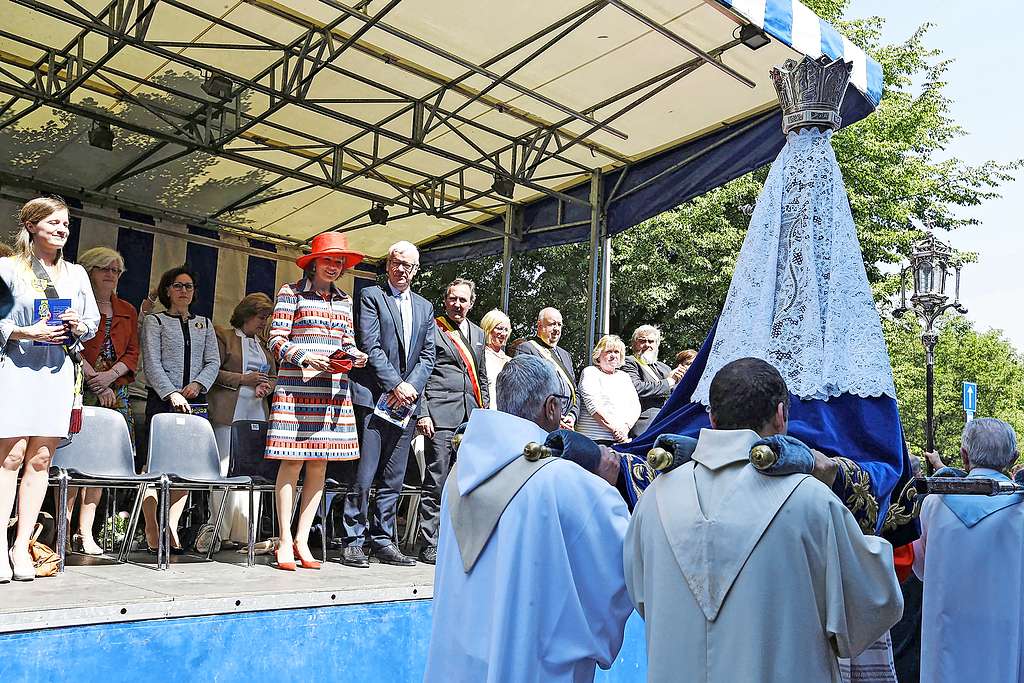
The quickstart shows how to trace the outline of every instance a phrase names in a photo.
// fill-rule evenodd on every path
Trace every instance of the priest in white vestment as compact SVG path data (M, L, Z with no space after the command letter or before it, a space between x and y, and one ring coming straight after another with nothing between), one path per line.
M837 657L853 657L875 642L901 617L903 605L889 542L863 533L853 515L822 481L835 478L834 462L817 453L814 475L763 476L749 464L750 447L762 437L785 433L789 394L779 371L761 359L745 358L727 363L716 375L710 386L711 429L702 429L691 462L657 478L641 497L631 521L623 549L628 592L647 627L648 681L699 681L709 683L840 683Z
M442 497L441 524L434 588L432 633L424 681L431 683L515 683L592 682L596 666L611 667L621 647L625 622L632 610L625 588L622 563L622 543L629 517L626 505L616 489L604 479L565 459L548 457L532 463L523 457L524 446L531 442L543 443L549 431L557 429L567 398L551 365L536 357L523 355L513 358L497 377L498 411L474 411L458 449L458 463L450 475ZM602 460L612 479L618 470L618 458L608 450Z
M923 582L921 657L921 681L929 683L1024 683L1024 503L1024 496L1017 494L1005 496L955 495L931 495L924 500L921 513L922 537L914 543L914 572ZM970 477L1010 480L1005 473L1019 457L1013 427L999 419L983 418L969 422L963 432L961 454Z

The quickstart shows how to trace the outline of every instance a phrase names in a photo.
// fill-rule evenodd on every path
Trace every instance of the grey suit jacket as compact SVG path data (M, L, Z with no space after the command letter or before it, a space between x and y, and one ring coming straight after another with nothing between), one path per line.
M436 428L455 428L467 420L474 409L488 406L488 382L484 352L485 336L481 328L473 323L469 324L470 333L468 342L472 351L482 402L477 402L468 371L453 341L434 324L436 359L433 370L426 384L425 393L426 400L420 404L420 417L430 417Z
M367 287L361 291L359 309L356 325L356 342L359 349L368 354L367 367L354 369L351 373L353 404L373 408L382 393L390 391L404 380L412 385L422 397L427 380L433 370L435 359L434 310L429 301L411 291L413 322L409 352L405 348L401 313L386 284Z
M669 366L659 361L646 365L658 379L654 379L641 366L637 358L631 355L627 357L622 369L630 378L637 392L641 405L641 415L630 431L631 436L637 436L643 433L658 414L661 408L671 395L673 387L668 380L671 370Z
M565 372L571 382L571 386L565 388L575 397L569 412L577 421L580 413L580 404L577 392L577 374L571 356L566 350L557 346L550 350L561 367ZM534 337L517 346L516 354L534 355L547 360L537 348L544 343Z

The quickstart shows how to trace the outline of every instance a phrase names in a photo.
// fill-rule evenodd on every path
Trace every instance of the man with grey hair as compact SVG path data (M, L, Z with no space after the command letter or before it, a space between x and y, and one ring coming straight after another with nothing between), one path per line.
M570 353L558 345L563 329L563 319L561 313L553 307L546 307L539 311L536 326L536 335L518 346L516 353L521 354L538 356L551 363L571 400L559 423L563 429L574 429L580 413L580 405L577 397L576 372Z
M344 500L342 564L367 569L368 563L364 550L365 543L381 563L406 566L415 564L415 560L402 554L396 543L395 523L398 497L403 485L415 423L414 417L435 363L435 344L433 307L426 299L411 291L410 286L419 266L419 252L413 244L403 241L390 246L386 263L387 281L382 285L365 287L359 294L359 305L356 323L356 343L368 356L367 366L351 372L353 402L360 445L360 459L351 465L347 478L351 487ZM369 491L376 477L380 480L372 517L369 517ZM410 416L405 424L394 418L403 414Z
M671 394L675 386L684 374L680 368L673 369L658 360L661 338L661 331L653 325L642 325L634 331L631 340L632 354L626 358L622 369L630 378L641 402L641 415L630 431L630 436L635 437L645 432Z
M1024 504L1024 494L1005 496L933 495L925 499L921 512L922 537L914 543L914 571L924 584L921 638L921 680L931 683L1024 683ZM1006 473L1019 457L1014 429L1006 422L992 418L979 418L967 423L963 432L960 452L969 477L1008 480Z
M627 599L622 563L622 543L628 521L627 507L614 487L570 461L556 457L530 461L523 454L526 443L543 443L549 432L558 428L568 398L551 364L532 355L515 356L497 376L498 410L474 411L459 447L458 461L445 485L441 506L441 522L433 600L433 626L424 681L428 683L458 681L535 681L576 683L593 680L597 664L606 669L614 662L622 642L624 625L632 609Z

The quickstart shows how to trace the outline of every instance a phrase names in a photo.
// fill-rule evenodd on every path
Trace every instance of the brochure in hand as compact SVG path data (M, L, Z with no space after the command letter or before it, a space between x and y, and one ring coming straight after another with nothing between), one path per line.
M388 405L387 401L389 393L385 392L381 396L376 405L374 411L374 415L404 430L411 418L415 404L405 406L393 407Z
M59 316L71 308L71 300L62 298L35 299L33 313L33 324L41 320L46 320L49 326L61 326L64 324ZM34 345L40 346L53 345L60 345L58 342L34 341Z
M339 373L347 373L352 369L355 358L351 353L342 349L338 349L328 357L332 365L331 371L325 371L305 366L302 366L302 380L306 382L324 373L332 374Z

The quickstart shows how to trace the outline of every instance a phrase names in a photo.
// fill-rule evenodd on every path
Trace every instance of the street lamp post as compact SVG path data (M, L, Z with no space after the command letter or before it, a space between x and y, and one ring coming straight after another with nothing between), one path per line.
M960 313L966 313L967 309L959 302L960 275L961 265L950 247L929 234L913 244L910 265L901 271L901 306L893 311L893 316L898 319L908 312L913 314L923 323L921 338L926 354L926 450L931 452L935 451L934 434L934 350L939 336L934 327L935 321L947 310L952 309ZM955 272L955 285L953 302L946 292L948 276ZM912 276L913 290L908 308L907 301L907 274Z

